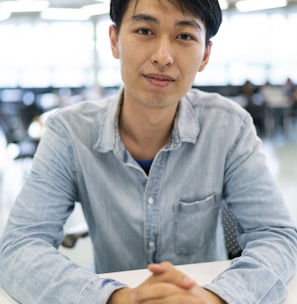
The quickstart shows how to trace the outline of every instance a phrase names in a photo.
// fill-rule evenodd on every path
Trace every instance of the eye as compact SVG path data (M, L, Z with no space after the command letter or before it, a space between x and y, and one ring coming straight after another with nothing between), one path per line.
M181 34L177 36L178 39L185 40L194 40L194 37L188 34Z
M152 33L152 31L146 28L140 28L142 29L138 29L137 32L138 34L143 35L151 35Z

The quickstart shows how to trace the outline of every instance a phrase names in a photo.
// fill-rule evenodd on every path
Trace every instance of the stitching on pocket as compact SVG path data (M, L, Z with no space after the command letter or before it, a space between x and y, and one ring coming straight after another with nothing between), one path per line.
M197 254L198 250L203 247L208 240L216 230L213 225L217 226L217 221L219 210L218 198L217 195L212 195L202 200L191 202L185 202L179 201L174 204L174 214L175 236L175 241L176 253L179 255L188 255Z

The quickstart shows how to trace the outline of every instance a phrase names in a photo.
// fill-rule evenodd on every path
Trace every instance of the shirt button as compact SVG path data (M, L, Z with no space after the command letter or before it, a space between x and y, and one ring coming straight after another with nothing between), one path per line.
M155 246L155 243L152 241L149 242L149 247L152 248Z
M148 202L150 205L154 204L154 200L153 197L149 197L148 200Z

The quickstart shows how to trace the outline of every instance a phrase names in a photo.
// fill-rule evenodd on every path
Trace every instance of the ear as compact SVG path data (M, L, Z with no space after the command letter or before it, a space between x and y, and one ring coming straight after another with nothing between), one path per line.
M209 42L206 46L204 53L204 57L202 62L198 70L198 72L200 72L204 70L207 65L209 61L210 55L211 53L212 43L210 40Z
M109 35L111 46L112 53L113 57L117 59L119 58L118 43L118 33L115 25L111 25L109 28Z

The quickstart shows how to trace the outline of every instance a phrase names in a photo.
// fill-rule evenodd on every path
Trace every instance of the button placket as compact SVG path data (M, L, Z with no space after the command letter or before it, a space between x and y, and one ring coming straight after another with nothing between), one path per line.
M145 207L145 217L146 221L145 226L145 244L147 252L147 262L151 263L158 262L158 251L159 233L159 210L160 206L159 197L160 187L162 183L162 178L165 165L166 161L167 154L161 151L156 157L150 170L150 173L148 177L144 199Z

